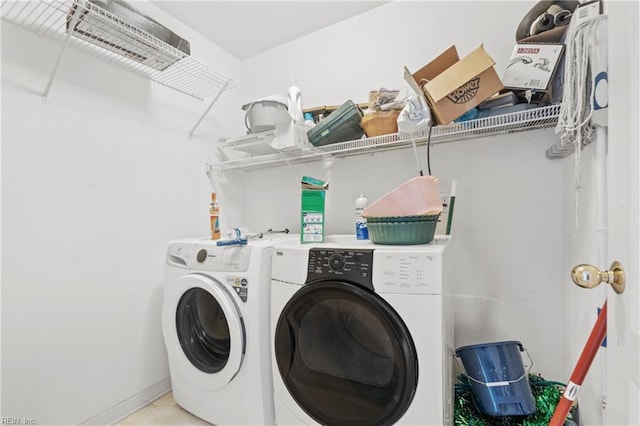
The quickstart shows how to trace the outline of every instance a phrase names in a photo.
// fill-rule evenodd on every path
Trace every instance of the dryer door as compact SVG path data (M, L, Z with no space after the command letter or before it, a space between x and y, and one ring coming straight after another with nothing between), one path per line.
M182 276L177 282L180 296L174 306L175 317L173 338L184 356L179 358L182 371L198 385L209 390L221 388L232 380L241 367L246 345L246 335L242 318L230 292L219 282L209 277L197 274Z
M307 285L295 294L283 309L275 330L275 355L280 374L291 396L308 415L320 424L361 425L387 425L395 423L407 411L415 393L418 377L418 368L416 350L408 329L396 311L377 294L360 286L338 281L323 281Z

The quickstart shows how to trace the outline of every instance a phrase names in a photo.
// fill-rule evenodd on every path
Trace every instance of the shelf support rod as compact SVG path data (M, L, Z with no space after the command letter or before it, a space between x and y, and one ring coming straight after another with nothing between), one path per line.
M229 85L230 84L230 80L229 80L225 82L225 83L207 108L194 126L189 133L189 137L193 137L192 136L195 130L200 124L204 118L208 113L219 98Z
M65 37L65 40L59 54L53 70L48 83L43 94L43 102L47 103L47 98L53 83L54 79L57 74L63 58L65 52L70 42L72 34L81 13L78 9L76 1L74 0L73 4L76 4L72 18Z

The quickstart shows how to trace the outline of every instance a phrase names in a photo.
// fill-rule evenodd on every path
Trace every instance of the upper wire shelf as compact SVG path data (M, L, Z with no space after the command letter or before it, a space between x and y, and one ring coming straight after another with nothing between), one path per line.
M30 0L26 1L2 0L0 7L3 20L13 23L41 35L69 44L142 75L159 84L200 100L232 88L242 89L241 85L228 76L200 62L189 55L107 11L87 0ZM99 39L102 46L82 38L82 32L75 30L70 37L68 32L75 15L87 25L91 25L94 32L84 38L91 40Z
M417 145L425 145L429 139L427 131L413 135L398 133L349 141L318 147L311 147L265 155L255 156L237 159L232 159L207 165L208 169L223 170L241 169L246 170L282 165L314 161L332 157L348 156L411 147L413 139ZM433 127L431 132L430 143L436 144L510 133L514 133L552 127L556 126L561 106L557 104L528 110Z

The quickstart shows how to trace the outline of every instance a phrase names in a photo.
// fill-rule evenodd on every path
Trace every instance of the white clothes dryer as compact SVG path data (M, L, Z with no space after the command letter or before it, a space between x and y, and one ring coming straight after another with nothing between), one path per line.
M440 425L453 423L453 368L454 354L452 301L449 287L452 270L448 252L449 237L439 238L428 244L409 246L376 245L366 241L357 241L354 236L328 236L323 244L284 243L276 245L273 255L271 325L275 414L277 425L311 425L322 424L352 426L392 425Z
M288 237L258 239L241 246L216 246L216 241L204 239L189 239L173 241L169 246L166 260L162 328L167 349L173 396L177 404L198 417L217 425L237 424L250 425L271 425L275 422L272 392L272 377L269 340L271 255L274 242L297 237Z

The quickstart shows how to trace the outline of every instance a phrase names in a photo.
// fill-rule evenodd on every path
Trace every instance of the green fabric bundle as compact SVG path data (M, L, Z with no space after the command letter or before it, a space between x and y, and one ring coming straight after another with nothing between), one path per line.
M544 379L540 376L529 374L529 380L533 396L535 400L537 409L536 413L526 416L501 416L497 417L484 415L477 408L473 401L473 393L470 382L466 375L458 375L458 381L455 385L454 423L460 426L512 426L516 425L527 426L547 426L564 391L565 384ZM573 408L565 425L572 425L576 424L572 419L576 414Z

